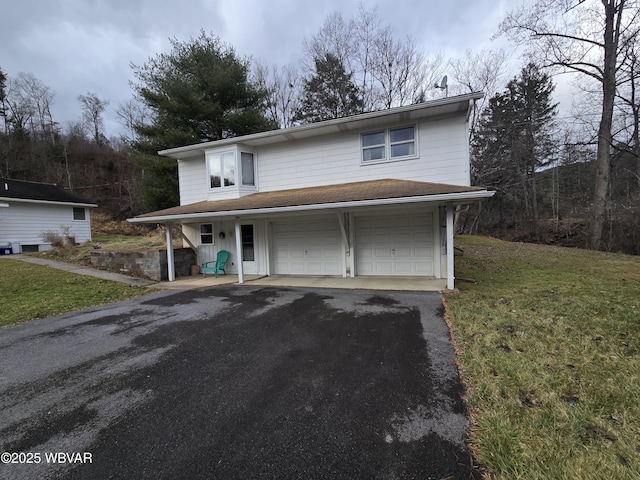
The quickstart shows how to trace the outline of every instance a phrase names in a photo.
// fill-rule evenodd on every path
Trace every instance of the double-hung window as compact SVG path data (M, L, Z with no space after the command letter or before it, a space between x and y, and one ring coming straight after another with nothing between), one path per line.
M213 237L213 224L200 224L200 244L214 244Z
M396 160L407 158L414 158L417 152L416 143L416 130L415 126L404 126L406 127L387 129L375 132L366 133L361 135L362 149L362 163Z

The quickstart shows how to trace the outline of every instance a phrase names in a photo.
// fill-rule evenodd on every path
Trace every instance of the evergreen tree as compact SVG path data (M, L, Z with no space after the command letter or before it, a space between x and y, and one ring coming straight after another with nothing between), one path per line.
M139 152L145 173L142 194L149 209L160 209L178 204L177 175L175 161L154 156L158 150L226 138L269 130L278 127L265 116L267 92L249 79L249 61L238 57L232 47L224 44L215 36L209 36L202 32L200 36L187 42L181 42L171 39L173 50L150 59L142 66L132 66L139 83L133 86L138 98L151 111L151 123L134 126L138 137L133 146Z
M315 59L315 73L304 81L301 105L296 114L296 120L305 123L310 123L349 116L363 112L364 104L358 88L353 82L351 73L347 73L343 64L336 56L327 52L324 57Z
M497 188L499 192L499 217L501 222L505 221L506 209L510 209L514 218L524 218L532 234L539 240L538 223L539 219L538 196L536 180L536 172L550 162L554 154L554 148L552 140L553 121L556 114L557 105L550 102L554 86L549 76L541 72L535 64L529 63L521 72L520 77L512 79L508 84L506 90L491 98L483 114L478 131L473 141L473 154L472 169L475 182Z

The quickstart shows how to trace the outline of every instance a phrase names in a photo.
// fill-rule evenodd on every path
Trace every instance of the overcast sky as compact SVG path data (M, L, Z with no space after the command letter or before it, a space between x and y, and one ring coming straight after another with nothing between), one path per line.
M302 41L316 34L329 14L339 11L346 21L358 11L359 0L45 0L4 1L0 17L0 69L11 78L22 72L31 73L55 92L52 112L54 119L64 126L80 117L79 95L91 92L110 102L105 115L106 136L118 135L122 130L115 114L116 107L132 98L133 93L128 81L133 79L131 64L143 65L148 58L172 50L168 38L185 41L198 36L201 30L218 35L223 41L232 45L240 56L252 58L268 65L297 63L302 57ZM506 12L514 3L501 0L378 0L377 5L380 18L391 26L398 39L409 34L428 56L443 52L447 58L463 55L466 49L497 48L490 39ZM368 9L377 3L365 2Z

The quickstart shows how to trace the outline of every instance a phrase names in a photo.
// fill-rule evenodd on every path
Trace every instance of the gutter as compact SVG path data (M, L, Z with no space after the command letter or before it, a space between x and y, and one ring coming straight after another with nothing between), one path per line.
M4 197L0 197L1 201L15 202L24 203L31 203L53 205L71 206L86 207L93 208L98 206L97 204L83 203L67 202L55 201L39 200L27 199ZM6 205L0 204L1 207Z

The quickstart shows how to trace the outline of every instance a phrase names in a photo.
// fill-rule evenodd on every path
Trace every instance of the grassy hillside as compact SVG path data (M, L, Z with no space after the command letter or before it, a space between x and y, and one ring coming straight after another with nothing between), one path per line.
M640 477L640 274L640 257L529 244L509 243L481 237L459 237L456 244L464 250L464 257L456 257L456 276L476 279L477 283L458 282L460 292L446 297L448 319L459 356L459 366L468 389L467 398L473 422L472 446L484 468L496 479L636 479Z

